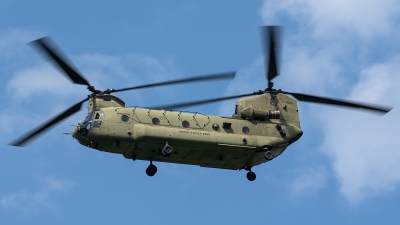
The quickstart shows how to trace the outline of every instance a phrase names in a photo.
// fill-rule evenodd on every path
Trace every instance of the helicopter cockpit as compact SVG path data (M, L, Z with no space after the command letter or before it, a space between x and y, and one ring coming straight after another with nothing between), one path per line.
M89 113L82 123L80 123L78 127L77 134L82 137L85 137L88 133L91 127L93 117L94 113L94 111L90 113Z
M77 132L78 135L82 137L85 137L88 133L91 128L100 128L102 123L102 121L104 118L104 113L101 111L91 111L93 112L89 113L83 122L79 124Z

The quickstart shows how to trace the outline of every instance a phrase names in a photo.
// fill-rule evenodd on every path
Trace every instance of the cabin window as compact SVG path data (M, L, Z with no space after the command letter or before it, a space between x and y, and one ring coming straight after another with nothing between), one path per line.
M189 122L185 120L185 121L182 122L182 126L185 128L189 128L190 127L190 123Z
M158 118L154 118L153 117L152 122L154 125L159 125L160 124L160 120Z
M212 125L212 129L215 131L218 131L219 129L219 125L215 123Z
M232 123L223 122L223 128L226 129L231 129L231 127Z
M245 126L242 128L242 132L245 134L249 134L250 130L247 126Z
M121 117L121 121L126 122L130 121L129 120L129 117L126 115L122 115Z

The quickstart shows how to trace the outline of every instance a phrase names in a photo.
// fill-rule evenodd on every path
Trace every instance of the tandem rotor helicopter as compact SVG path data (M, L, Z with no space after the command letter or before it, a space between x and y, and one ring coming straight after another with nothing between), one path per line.
M224 73L162 82L119 89L108 89L101 91L96 89L66 61L51 43L49 38L43 38L33 41L34 46L46 54L64 73L75 84L86 85L91 94L65 111L9 144L16 146L23 146L43 132L80 110L84 102L88 101L88 113L85 119L76 125L71 134L81 145L94 149L107 152L121 154L127 159L140 160L146 160L151 163L146 170L147 176L154 176L158 169L152 162L164 162L197 165L205 167L239 170L243 169L247 171L247 180L254 181L257 175L252 171L252 167L270 161L284 152L287 147L299 139L303 133L301 129L297 101L343 106L373 111L384 114L389 112L391 108L291 92L275 89L272 80L278 75L277 50L277 36L280 28L275 26L264 26L260 28L263 35L264 51L264 58L268 87L263 91L261 90L246 94L146 108L134 107L125 107L125 102L112 94L119 92L174 84L234 78L235 72ZM232 117L226 117L206 115L199 113L189 113L175 110L190 106L205 104L239 98L235 106L235 112Z

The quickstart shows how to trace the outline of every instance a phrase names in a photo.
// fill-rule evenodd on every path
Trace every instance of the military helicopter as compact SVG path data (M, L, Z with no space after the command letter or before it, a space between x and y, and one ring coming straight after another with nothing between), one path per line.
M224 73L207 76L201 76L119 89L107 89L103 91L97 90L62 57L48 38L42 38L31 42L55 63L74 84L86 85L91 94L84 99L10 144L16 146L23 146L37 136L56 124L80 110L84 102L88 101L88 113L85 119L76 125L71 134L81 145L94 149L111 153L121 154L128 159L150 161L146 171L147 176L154 176L158 169L152 162L164 162L195 165L206 167L248 171L247 180L254 181L257 175L252 171L252 167L272 160L284 152L287 147L295 142L302 136L297 101L326 104L368 110L384 114L390 111L391 107L386 107L291 92L275 89L272 80L278 75L277 50L277 39L280 28L275 26L264 26L260 28L263 35L265 68L268 85L267 89L239 95L146 108L140 107L126 107L124 102L112 94L118 92L183 83L234 78L235 72ZM199 113L191 113L175 110L186 107L239 98L235 106L235 112L232 117L212 116Z

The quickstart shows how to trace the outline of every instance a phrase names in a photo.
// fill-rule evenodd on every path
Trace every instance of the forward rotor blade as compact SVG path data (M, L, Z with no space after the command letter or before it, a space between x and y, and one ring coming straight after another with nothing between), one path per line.
M52 126L58 123L77 112L80 111L82 104L90 98L88 97L74 105L68 109L57 116L46 122L40 126L33 130L16 140L10 143L10 145L17 146L24 146L27 142L31 140L41 133L43 132Z
M152 107L150 108L157 109L167 109L169 110L182 108L186 107L199 105L211 103L221 101L227 100L244 97L255 95L257 94L255 93L250 93L248 94L244 94L233 96L218 98L211 99L205 100L193 101L191 102L181 103L166 105Z
M366 110L370 110L381 114L385 114L391 110L393 108L383 106L379 106L368 104L341 100L329 98L310 95L297 93L294 93L282 91L282 93L288 94L293 96L295 98L300 101L316 103L333 105L340 106L345 106L349 107L362 109Z
M65 57L61 57L62 54L58 51L55 50L54 44L52 44L50 39L49 37L45 37L36 40L32 42L31 43L41 51L45 53L49 58L54 60L59 67L64 71L65 75L70 78L73 83L77 84L86 85L90 88L90 85L88 81L81 75L69 65L65 59Z
M272 79L279 75L278 68L278 62L277 53L279 50L276 38L278 40L281 27L277 26L262 26L261 29L263 49L264 62L266 74L266 78L267 78L269 84L271 83Z
M234 72L229 72L221 73L210 75L197 76L188 78L174 80L150 84L137 86L119 89L113 89L109 91L109 93L125 91L130 90L145 88L160 86L175 84L184 83L197 82L215 80L229 79L233 79L236 75L236 71L232 71Z

